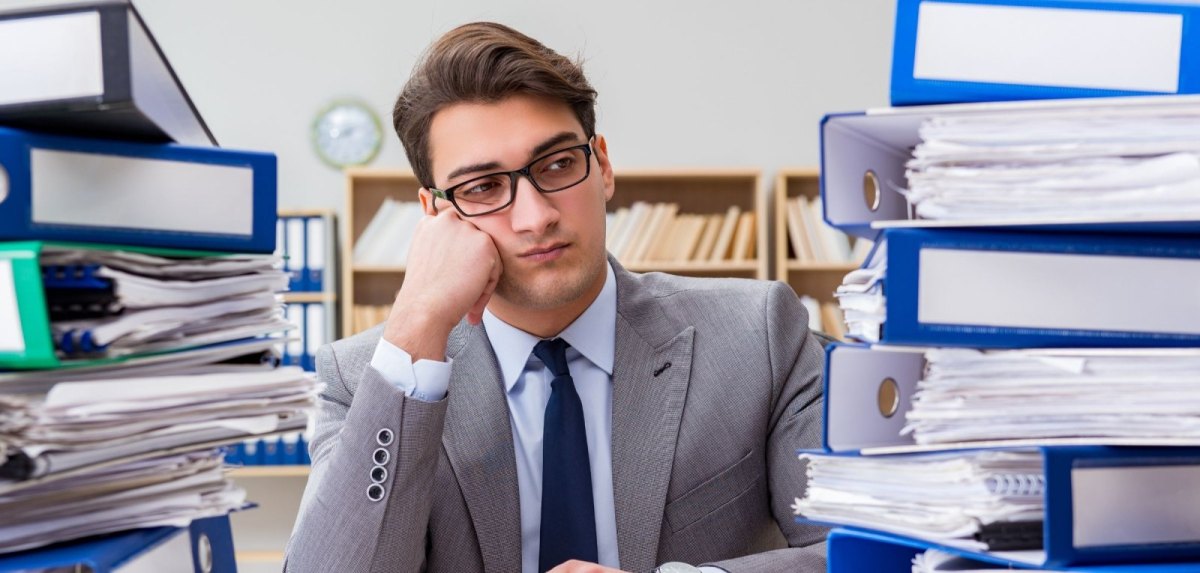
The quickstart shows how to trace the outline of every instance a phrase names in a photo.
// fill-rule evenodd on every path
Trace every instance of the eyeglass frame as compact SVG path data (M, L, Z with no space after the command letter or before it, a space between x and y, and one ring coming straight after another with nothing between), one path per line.
M591 160L594 152L591 147L591 138L585 143L548 152L534 159L523 167L515 170L494 172L478 176L443 190L432 187L426 187L434 198L446 200L464 217L476 217L498 212L512 205L515 201L518 180L518 176L524 176L540 194L546 194L555 193L569 189L590 178ZM537 163L554 155L581 148L585 156L585 173L583 177L574 183L557 189L549 190L544 189L536 182L530 170ZM472 214L468 214L458 205L453 193L457 190L478 180L507 174L510 180L510 197L506 203L496 208L483 212Z

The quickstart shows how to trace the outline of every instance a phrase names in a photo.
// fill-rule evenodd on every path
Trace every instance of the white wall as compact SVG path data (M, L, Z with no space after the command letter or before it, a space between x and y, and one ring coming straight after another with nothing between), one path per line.
M420 52L437 36L460 23L487 19L509 24L562 53L583 55L588 76L599 92L598 131L606 135L616 167L751 166L771 172L782 167L817 165L818 155L817 124L823 113L886 105L894 11L893 0L701 0L577 2L540 0L521 1L251 0L138 0L134 1L222 146L272 151L280 157L280 207L342 207L344 183L340 173L318 161L307 135L316 112L331 99L348 96L363 99L375 108L384 122L386 143L372 167L407 167L403 151L390 126L390 108ZM45 3L34 0L0 0L0 8Z

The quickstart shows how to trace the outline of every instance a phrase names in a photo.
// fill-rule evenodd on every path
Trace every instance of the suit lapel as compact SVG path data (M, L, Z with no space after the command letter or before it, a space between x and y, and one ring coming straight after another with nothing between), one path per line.
M646 571L655 567L666 499L679 428L690 376L694 329L691 325L679 331L662 311L656 299L641 296L635 279L614 262L618 283L618 309L613 380L612 432L613 480L620 564L623 570Z
M448 346L454 362L450 385L448 410L443 437L444 446L466 502L478 539L486 571L519 571L521 567L521 536L520 507L514 448L508 408L498 364L483 327L472 327L463 322L456 328ZM453 348L460 345L462 350L454 354Z

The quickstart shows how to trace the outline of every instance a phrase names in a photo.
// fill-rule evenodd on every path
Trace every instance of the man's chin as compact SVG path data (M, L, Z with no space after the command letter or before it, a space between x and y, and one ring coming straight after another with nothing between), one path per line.
M530 268L513 269L511 274L507 266L495 291L498 295L516 305L534 310L547 310L561 307L574 301L585 294L588 289L588 273L577 262L562 260L549 264L538 264Z

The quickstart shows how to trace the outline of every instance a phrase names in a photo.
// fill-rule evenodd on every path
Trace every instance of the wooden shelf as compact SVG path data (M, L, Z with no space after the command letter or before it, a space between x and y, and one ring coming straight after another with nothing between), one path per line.
M245 466L238 468L229 470L229 476L234 479L243 478L280 477L307 477L310 472L310 466L306 465L280 465L276 466L268 465L262 466Z
M346 205L343 218L345 233L342 242L342 282L343 286L342 307L342 331L344 336L355 334L353 309L355 305L369 305L391 304L400 285L404 271L403 267L353 266L353 248L357 240L386 199L405 201L417 201L420 185L411 170L366 168L352 168L346 170Z
M287 292L283 293L283 300L287 303L320 303L325 302L332 303L336 301L336 297L333 293L311 292L302 292L296 291L294 292Z
M768 234L767 229L768 219L760 169L751 168L669 168L620 170L614 173L616 190L608 205L608 211L614 212L623 207L630 207L638 201L653 203L673 203L678 205L678 215L691 214L706 215L723 214L732 206L737 206L743 212L755 213L754 258L747 261L722 261L716 262L696 261L682 262L620 261L626 269L636 272L660 271L669 273L708 276L730 276L765 279L769 277Z
M352 272L359 273L402 273L406 272L406 267L402 266L382 266L360 265L352 266Z
M239 563L272 563L277 562L281 563L285 560L285 555L283 551L235 551L235 560Z
M848 273L861 267L858 263L828 262L803 262L796 260L788 260L786 267L788 271L832 271Z
M624 265L630 270L637 272L659 271L696 276L728 276L765 279L769 277L769 254L767 203L760 170L755 168L670 168L623 170L615 173L617 191L608 205L610 212L638 201L677 203L680 213L709 214L723 213L732 205L738 205L743 212L755 212L756 226L754 241L756 256L750 261L697 262L675 263L638 262ZM354 244L385 200L417 201L420 185L411 171L393 169L356 168L346 170L346 207L343 219L345 235L342 245L342 319L343 335L355 334L354 305L391 305L403 279L405 267L352 265L352 255Z
M679 274L699 274L720 273L739 274L756 273L760 264L756 261L747 261L745 262L720 262L716 263L698 262L649 262L624 265L627 270L635 272L651 272L655 271Z

